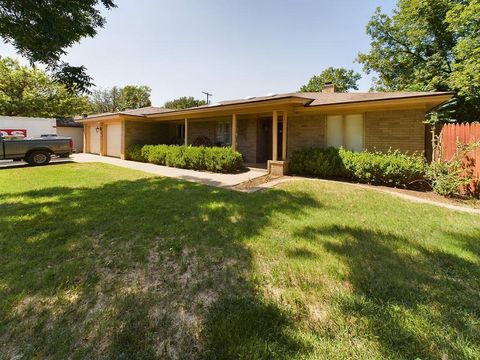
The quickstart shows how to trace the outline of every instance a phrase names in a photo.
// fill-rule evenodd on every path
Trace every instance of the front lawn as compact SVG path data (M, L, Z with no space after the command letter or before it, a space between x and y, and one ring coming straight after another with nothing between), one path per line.
M246 194L163 178L102 164L60 164L44 167L0 170L0 359L86 358L137 359L163 358L180 359L440 359L445 353L449 359L480 359L480 216L458 213L427 205L415 204L384 194L351 186L316 182L294 182L273 190Z

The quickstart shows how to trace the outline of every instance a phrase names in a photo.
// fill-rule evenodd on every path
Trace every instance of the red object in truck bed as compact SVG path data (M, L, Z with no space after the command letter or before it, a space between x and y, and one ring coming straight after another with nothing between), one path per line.
M17 136L21 136L26 137L27 135L27 130L25 129L0 129L0 135L5 137L6 136L10 135Z

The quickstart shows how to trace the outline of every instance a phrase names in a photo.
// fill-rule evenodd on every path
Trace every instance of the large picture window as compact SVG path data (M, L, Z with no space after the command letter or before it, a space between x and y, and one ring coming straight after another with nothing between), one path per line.
M352 114L350 115L335 115L327 116L327 146L338 148L342 146L347 150L362 151L364 146L363 142L364 136L364 120L362 114Z
M230 146L231 144L231 123L228 121L220 121L222 122L217 122L216 129L216 137L215 142L217 146Z
M176 136L180 139L184 139L185 135L185 125L183 124L181 124L176 126Z

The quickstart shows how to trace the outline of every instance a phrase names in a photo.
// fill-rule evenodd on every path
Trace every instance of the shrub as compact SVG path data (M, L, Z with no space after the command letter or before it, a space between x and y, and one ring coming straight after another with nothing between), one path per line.
M214 172L232 172L242 167L243 163L242 157L240 153L228 147L202 147L170 145L148 145L140 146L140 152L137 144L132 147L132 153L138 161L145 161L156 164L180 168L200 170L206 170ZM127 153L130 154L130 147Z
M411 187L414 183L425 179L426 164L425 159L419 155L409 155L396 151L388 151L387 153L375 152L354 152L340 149L339 153L345 167L347 174L354 180L363 183L401 187Z
M339 153L338 149L332 148L305 148L293 152L290 157L289 166L290 172L299 175L311 175L326 178L345 178L347 175L345 167Z
M461 188L469 183L469 179L461 176L462 169L456 163L439 161L433 163L428 167L427 176L431 182L432 189L436 193L443 196L451 197L456 195L460 195Z
M147 162L159 165L165 165L165 159L166 153L164 149L165 148L166 150L166 145L144 145L141 151L142 156L146 159Z
M469 144L463 144L457 141L455 152L452 158L448 161L442 158L442 151L441 147L436 147L435 152L439 154L440 158L433 162L427 169L427 177L431 182L433 191L440 195L452 197L453 196L464 195L478 197L477 183L475 183L473 171L474 161L472 164L472 159L468 156L469 152L480 146L480 141Z
M128 147L127 152L127 159L135 161L144 162L146 162L147 161L145 157L142 154L142 149L143 145L137 144L135 144Z
M212 147L210 148L199 148L201 149L205 149L204 157L204 161L206 170L214 172L231 172L236 170L240 168L243 164L243 160L241 154L228 147Z
M424 179L425 175L426 163L423 157L419 155L411 155L403 154L397 151L384 153L376 152L354 152L343 149L327 148L308 148L295 151L291 156L289 165L291 172L303 175L312 175L325 178L341 178L366 183L381 185L409 187L415 182Z

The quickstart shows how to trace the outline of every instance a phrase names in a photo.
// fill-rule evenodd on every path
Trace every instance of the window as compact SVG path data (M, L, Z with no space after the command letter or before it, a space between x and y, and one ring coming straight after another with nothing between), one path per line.
M181 124L176 126L176 136L181 139L184 139L185 135L185 125L183 124Z
M231 144L231 124L228 120L224 122L217 122L216 127L216 137L215 141L217 146L230 146Z
M364 150L363 149L364 125L363 114L353 114L351 115L337 115L327 116L327 146L338 148L342 146L347 150L360 151Z

